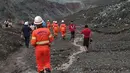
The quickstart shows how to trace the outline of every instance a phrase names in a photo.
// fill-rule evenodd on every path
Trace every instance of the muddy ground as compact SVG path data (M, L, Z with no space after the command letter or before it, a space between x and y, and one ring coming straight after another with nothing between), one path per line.
M89 54L83 51L80 50L83 50L82 43L81 35L78 34L76 35L75 44L74 43L67 40L62 40L59 35L58 37L60 38L55 39L54 43L52 45L51 52L51 56L52 66L53 70L52 73L130 73L130 64L129 66L130 60L130 52L129 48L130 46L129 44L130 40L129 35L130 37L130 33L128 30L118 34L107 34L95 32L93 32L93 41L90 46L89 50ZM0 62L0 73L36 73L35 57L34 52L34 48L32 47L28 48L21 47L20 50L12 54L10 54L6 60ZM69 58L71 56L73 56L72 60L72 64L69 62L71 62ZM80 51L82 52L74 55L74 53L80 52L78 51ZM77 30L80 31L81 27ZM66 64L65 66L64 68L63 64ZM66 65L69 65L68 68Z

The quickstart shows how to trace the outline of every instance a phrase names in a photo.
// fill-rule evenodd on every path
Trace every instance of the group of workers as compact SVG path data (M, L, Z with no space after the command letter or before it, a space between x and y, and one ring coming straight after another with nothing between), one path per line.
M52 25L49 21L49 19L47 23L47 28L51 30L52 27L53 34L55 39L57 37L59 32L61 32L62 37L65 41L66 31L66 23L65 25L64 20L62 20L60 26L58 25L57 21L53 21Z
M31 27L27 26L30 24L27 22L24 23L24 27L22 29L23 34L25 38L25 43L26 41L25 46L26 44L27 48L29 47L30 35L32 32L31 39L31 46L32 44L35 48L35 52L37 67L38 73L51 73L52 68L51 67L50 54L50 50L51 44L58 35L59 31L61 32L61 35L64 40L66 35L67 26L64 22L64 20L62 20L60 25L58 25L57 21L53 21L52 25L48 19L47 23L45 23L45 21L41 18L43 17L38 16L37 15L34 19L33 25L36 25L33 27L37 27L33 30L32 31ZM90 34L91 36L91 31L88 27L88 25L85 25L85 29L81 30L83 31L80 33L84 35L84 41L83 46L86 46L86 52L87 50L88 46L89 47L88 43L89 45L90 36L91 38ZM74 22L72 20L69 26L69 29L71 33L71 40L75 41L74 40L75 36L76 25L72 23ZM53 35L52 36L51 31L53 31Z

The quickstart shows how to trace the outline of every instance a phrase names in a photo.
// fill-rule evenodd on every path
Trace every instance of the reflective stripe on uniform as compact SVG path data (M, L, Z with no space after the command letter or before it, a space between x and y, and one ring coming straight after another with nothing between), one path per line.
M36 42L37 45L40 45L49 44L49 41L39 41L41 42Z
M35 38L37 37L32 37L33 40L37 39Z

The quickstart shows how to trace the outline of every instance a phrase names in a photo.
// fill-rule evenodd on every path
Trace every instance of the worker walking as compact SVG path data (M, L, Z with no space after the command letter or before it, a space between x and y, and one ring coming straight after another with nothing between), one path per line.
M52 25L51 26L53 30L54 25L56 22L57 21L53 21Z
M59 30L59 26L56 20L55 23L53 25L53 29L54 37L56 38L58 36Z
M87 53L88 51L89 45L91 37L91 31L88 27L88 25L85 25L85 27L82 31L81 34L85 35L84 36L83 46L85 47Z
M25 41L25 45L28 49L29 48L29 44L31 31L31 29L28 25L30 24L27 22L25 22L23 28L22 26L22 31ZM22 34L21 35L22 37Z
M75 35L76 25L72 23L74 22L72 20L69 26L69 29L71 33L71 39L70 40L74 41Z
M50 29L51 29L51 24L49 20L47 20L47 28Z
M36 16L34 20L34 23L37 27L37 29L33 31L32 36L31 43L35 48L36 61L38 70L38 73L42 73L46 72L50 73L51 72L51 68L50 61L51 63L50 58L50 42L51 44L54 39L52 35L51 34L50 30L47 28L42 26L43 22L44 22L42 18L40 16Z
M63 23L60 25L60 31L63 39L65 40L66 32L66 23L65 25L64 20L60 21Z

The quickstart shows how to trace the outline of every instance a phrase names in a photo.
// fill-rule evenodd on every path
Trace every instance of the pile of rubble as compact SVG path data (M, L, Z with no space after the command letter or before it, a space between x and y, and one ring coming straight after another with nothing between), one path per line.
M130 5L130 2L128 1L125 1L121 2L121 3L110 6L105 6L107 7L103 8L103 11L99 12L96 17L95 16L91 22L92 24L93 22L93 27L95 27L95 30L103 31L106 32L104 31L110 32L114 32L118 33L116 32L121 32L121 30L123 31L129 29L128 25L129 27L130 25L129 26L130 22L130 7L129 9Z

